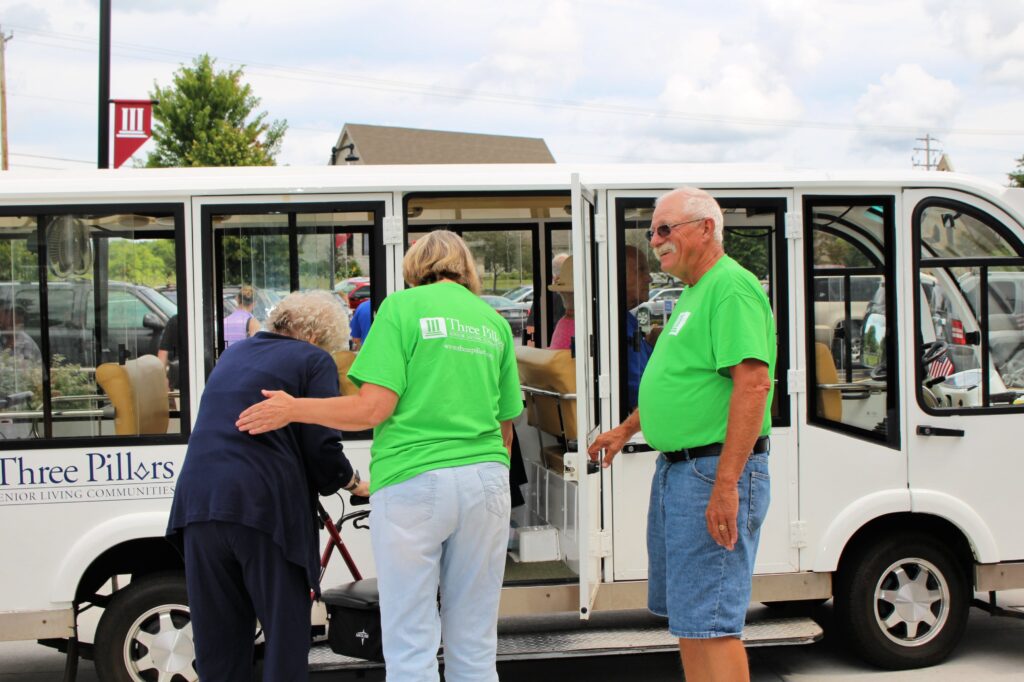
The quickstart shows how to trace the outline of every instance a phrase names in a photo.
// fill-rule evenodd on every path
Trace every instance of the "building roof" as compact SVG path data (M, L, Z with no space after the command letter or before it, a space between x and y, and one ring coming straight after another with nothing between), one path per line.
M544 139L512 136L429 130L357 124L345 124L337 144L332 150L332 165L355 164L381 165L414 164L542 163L555 163Z

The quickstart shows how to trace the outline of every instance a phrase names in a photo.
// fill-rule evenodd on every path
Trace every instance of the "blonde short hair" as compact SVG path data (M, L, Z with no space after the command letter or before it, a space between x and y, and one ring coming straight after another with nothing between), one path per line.
M459 283L477 295L481 294L481 285L475 264L475 260L464 240L453 232L444 229L431 232L417 240L408 250L403 261L403 274L405 281L414 287L446 279Z
M267 329L276 333L308 341L329 352L348 349L349 333L349 321L346 312L337 297L326 291L292 292L275 306L268 318L266 324Z

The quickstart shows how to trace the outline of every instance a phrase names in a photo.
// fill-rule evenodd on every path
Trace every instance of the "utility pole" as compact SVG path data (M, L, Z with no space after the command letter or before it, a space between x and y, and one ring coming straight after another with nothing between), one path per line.
M110 44L111 22L111 0L100 0L99 60L98 131L98 147L97 168L104 169L109 168L109 136L110 122L109 118L110 102Z
M916 138L916 141L924 144L924 147L914 147L912 151L919 152L924 152L924 162L918 162L916 158L912 157L913 167L917 168L922 167L926 170L932 170L937 168L938 162L942 155L942 150L938 148L933 149L933 143L939 143L941 141L927 134L922 138Z
M0 138L2 138L2 160L0 160L0 169L5 170L9 170L8 133L8 123L6 99L7 98L6 83L5 50L7 42L13 38L13 33L9 35L4 35L1 27L0 30L0 120Z

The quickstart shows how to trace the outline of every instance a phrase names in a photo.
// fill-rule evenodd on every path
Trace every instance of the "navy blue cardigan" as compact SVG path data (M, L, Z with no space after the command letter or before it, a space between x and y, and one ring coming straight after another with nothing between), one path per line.
M329 354L310 343L268 332L261 332L233 345L224 352L207 381L182 469L176 485L167 534L180 548L180 532L187 524L214 520L241 524L267 533L282 550L288 560L306 568L311 588L319 588L318 525L315 515L316 494L330 495L349 482L354 472L343 452L339 431L315 425L293 424L278 430L255 436L238 431L235 421L246 407L262 400L261 389L279 389L297 397L334 397L339 391L337 366Z

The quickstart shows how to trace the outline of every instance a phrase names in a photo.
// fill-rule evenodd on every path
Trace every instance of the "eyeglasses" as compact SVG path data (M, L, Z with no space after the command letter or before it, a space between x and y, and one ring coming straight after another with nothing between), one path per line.
M664 240L669 237L673 229L680 226L704 220L706 218L702 217L667 225L661 225L647 231L646 236L648 241L652 240L655 233Z

